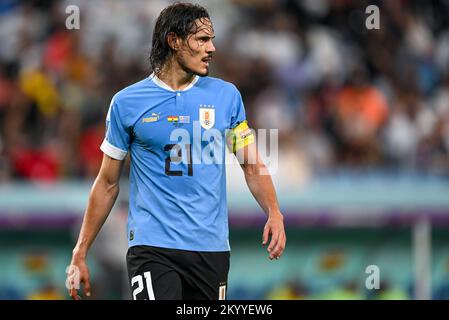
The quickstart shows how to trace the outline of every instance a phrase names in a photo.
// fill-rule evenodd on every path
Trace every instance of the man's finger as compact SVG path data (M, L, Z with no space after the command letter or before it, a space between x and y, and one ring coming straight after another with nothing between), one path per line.
M71 288L70 291L70 297L71 295L72 299L77 300L81 300L81 298L78 294L76 289L75 288Z
M76 296L76 290L75 288L73 279L69 276L67 281L68 287L68 291L69 297L70 295L73 299L75 294Z
M275 258L279 258L283 251L285 247L285 234L282 232L281 231L279 239L276 246L273 251L273 257Z
M266 245L266 244L268 240L270 229L269 227L265 227L263 233L262 244L265 245Z
M267 250L270 254L270 259L274 258L272 253L274 248L277 244L279 240L280 232L277 230L272 230L271 239L270 243Z
M270 257L269 257L271 260L277 258L277 253L276 249L281 240L280 238L281 236L279 232L278 235L278 236L271 251L270 252Z
M91 295L91 287L89 278L87 278L84 282L84 292L87 297L90 297Z

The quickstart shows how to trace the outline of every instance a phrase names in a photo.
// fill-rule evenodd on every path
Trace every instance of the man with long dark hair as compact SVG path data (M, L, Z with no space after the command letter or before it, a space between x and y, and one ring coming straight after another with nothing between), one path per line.
M77 290L79 283L83 283L85 295L89 296L91 291L86 256L89 248L107 217L119 193L119 179L124 159L129 151L131 158L127 267L133 299L225 299L229 266L228 217L226 199L225 152L228 147L239 159L250 190L268 217L263 233L263 245L268 244L269 259L278 259L284 250L286 239L282 215L279 209L272 181L256 149L253 134L247 124L244 107L239 91L232 84L208 76L210 62L215 51L213 43L214 31L208 12L202 6L185 3L177 3L164 9L157 20L154 31L150 61L153 72L151 76L120 91L113 97L106 120L107 124L106 136L101 148L104 153L103 164L92 188L77 244L74 249L68 278L70 296L80 300Z

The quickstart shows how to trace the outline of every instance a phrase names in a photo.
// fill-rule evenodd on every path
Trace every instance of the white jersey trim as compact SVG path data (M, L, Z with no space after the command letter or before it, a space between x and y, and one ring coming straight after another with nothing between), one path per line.
M150 78L155 84L164 89L168 90L172 92L177 92L174 90L169 86L161 80L154 74L156 73L152 73L150 76ZM176 90L179 91L186 91L190 89L198 82L199 78L200 77L196 75L190 84L185 88L181 90Z
M107 155L117 160L122 160L126 157L127 153L128 152L123 150L119 148L118 148L111 144L105 139L104 139L102 144L100 147L101 150Z

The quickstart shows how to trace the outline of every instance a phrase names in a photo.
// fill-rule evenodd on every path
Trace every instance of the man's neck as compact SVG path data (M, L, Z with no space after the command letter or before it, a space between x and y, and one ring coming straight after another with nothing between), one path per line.
M189 86L192 81L194 80L195 76L193 73L189 73L183 70L181 67L171 67L163 68L156 76L168 86L175 91L180 91L184 89Z

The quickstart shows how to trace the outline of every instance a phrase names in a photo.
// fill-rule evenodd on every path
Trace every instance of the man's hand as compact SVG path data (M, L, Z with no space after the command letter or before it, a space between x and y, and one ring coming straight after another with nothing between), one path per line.
M68 290L69 295L75 300L81 300L81 296L78 294L78 290L81 288L80 285L83 284L84 288L84 293L88 298L91 294L91 291L89 275L89 271L86 263L84 258L78 258L74 256L72 259L72 261L67 273L67 278L66 283Z
M269 236L271 233L271 240L267 250L269 254L269 259L271 260L280 258L284 250L286 243L286 236L284 227L283 218L282 214L280 212L274 215L270 215L269 219L265 225L263 233L263 240L262 244L265 246L268 242Z

